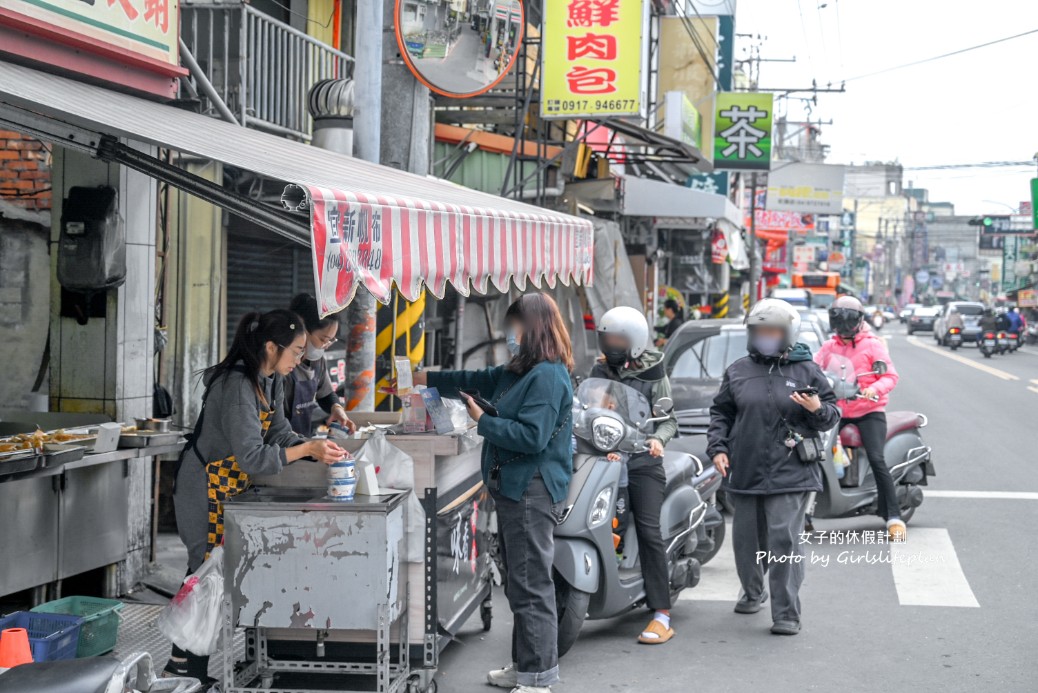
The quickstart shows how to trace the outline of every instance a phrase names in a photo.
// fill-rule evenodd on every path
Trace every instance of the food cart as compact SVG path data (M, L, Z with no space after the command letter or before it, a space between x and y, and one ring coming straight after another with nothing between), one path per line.
M387 441L414 459L414 487L424 511L423 530L408 540L422 542L419 560L407 562L404 509L406 493L393 492L380 496L356 496L352 504L327 500L324 465L294 464L275 477L257 477L251 490L225 503L225 561L224 642L230 642L236 628L245 628L245 654L240 662L226 646L223 655L223 690L227 693L327 690L330 681L337 691L349 689L348 675L375 676L378 691L432 691L440 653L471 615L480 609L484 628L489 630L492 577L491 500L479 473L481 442L470 429L449 435L421 434L388 435ZM398 421L399 414L356 414L359 424ZM358 450L365 440L346 440L347 449Z

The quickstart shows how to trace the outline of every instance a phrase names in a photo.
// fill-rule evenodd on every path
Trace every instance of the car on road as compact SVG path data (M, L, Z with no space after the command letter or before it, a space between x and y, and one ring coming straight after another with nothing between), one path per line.
M935 322L934 329L934 339L942 346L946 346L948 334L950 316L954 312L961 316L963 323L963 343L976 342L981 332L980 321L985 308L984 304L977 302L953 301L945 304Z
M920 331L933 331L937 319L941 312L941 308L936 306L932 307L919 306L914 310L907 323L907 333L910 335Z
M905 305L898 315L899 321L903 324L907 324L909 317L911 316L915 309L922 307L922 305L917 303L911 303Z
M669 339L664 349L665 367L671 382L675 413L682 436L705 434L709 421L709 409L720 387L725 370L735 361L747 354L747 337L746 328L741 319L688 321ZM828 337L814 321L803 320L797 340L808 346L814 354Z

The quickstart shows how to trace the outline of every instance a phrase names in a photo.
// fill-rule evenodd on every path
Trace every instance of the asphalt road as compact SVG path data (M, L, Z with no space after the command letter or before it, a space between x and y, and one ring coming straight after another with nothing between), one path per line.
M937 474L909 527L909 540L892 558L889 545L833 545L813 543L803 593L803 631L797 637L770 636L768 609L754 616L736 616L731 610L738 591L729 545L704 569L701 585L685 594L672 613L677 638L662 646L641 646L635 642L649 615L644 611L588 624L576 646L561 662L563 683L553 689L558 693L684 691L861 691L1020 692L1038 690L1038 579L1033 568L1038 520L1038 474L1035 451L1038 428L1038 346L986 360L972 347L953 352L936 347L929 332L910 338L896 324L883 330L902 381L892 397L891 409L915 409L930 418L923 437L932 447ZM445 652L437 679L441 693L466 693L492 690L483 683L486 670L508 663L511 620L503 595L498 593L493 630L483 634L475 619ZM876 518L815 523L820 530L880 530L883 524Z

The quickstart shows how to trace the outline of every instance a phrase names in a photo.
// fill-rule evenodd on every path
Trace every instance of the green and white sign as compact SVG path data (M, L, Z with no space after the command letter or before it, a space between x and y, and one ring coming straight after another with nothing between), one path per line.
M771 164L773 109L773 95L769 93L749 92L722 92L717 95L715 106L714 149L714 170L768 171Z

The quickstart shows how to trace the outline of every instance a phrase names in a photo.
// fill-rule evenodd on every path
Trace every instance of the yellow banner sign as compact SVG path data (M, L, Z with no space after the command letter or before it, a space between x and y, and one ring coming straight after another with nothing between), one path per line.
M644 0L552 0L544 4L544 24L542 42L541 91L541 116L545 118L568 118L639 115L642 107L643 95L642 65Z
M179 23L178 0L95 0L88 2L81 0L0 0L0 7L36 20L72 36L93 40L115 48L123 52L140 55L172 65L179 64L178 49Z

